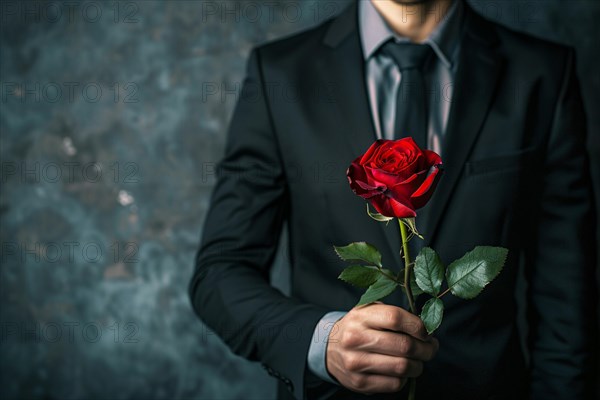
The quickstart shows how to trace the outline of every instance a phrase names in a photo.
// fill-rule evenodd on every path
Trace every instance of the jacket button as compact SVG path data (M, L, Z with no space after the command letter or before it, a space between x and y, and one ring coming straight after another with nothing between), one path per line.
M274 371L268 366L266 364L262 364L262 367L267 371L270 376L273 376L274 375Z

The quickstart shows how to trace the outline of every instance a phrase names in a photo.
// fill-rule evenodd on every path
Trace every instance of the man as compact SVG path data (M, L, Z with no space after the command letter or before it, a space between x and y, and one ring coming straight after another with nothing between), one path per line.
M363 398L376 392L378 398L403 398L408 377L418 377L418 399L587 399L592 397L589 374L593 373L594 308L594 219L588 166L585 154L585 121L571 49L514 32L481 18L462 0L365 0L352 3L341 15L309 31L253 49L243 91L231 123L225 154L207 218L190 292L195 311L237 354L262 363L270 374L280 379L279 398ZM401 131L412 131L418 142L442 155L446 171L430 204L418 213L417 222L427 244L437 250L446 263L478 245L506 246L511 252L501 275L474 300L445 299L445 318L434 339L426 334L419 319L408 312L402 294L394 293L383 302L353 309L361 293L336 279L345 265L334 257L331 246L366 240L380 249L387 268L401 267L399 227L376 223L366 216L364 202L350 191L345 176L345 168L377 138L396 139ZM268 275L284 220L288 223L292 286L289 298L269 285ZM524 348L519 343L518 309L525 310L529 325ZM527 283L523 301L516 301L515 289L522 274ZM298 96L285 98L277 88L296 87Z

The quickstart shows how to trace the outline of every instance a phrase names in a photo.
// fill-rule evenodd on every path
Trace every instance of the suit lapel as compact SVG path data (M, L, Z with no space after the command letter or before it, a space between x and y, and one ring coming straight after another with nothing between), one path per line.
M332 23L324 38L324 43L331 49L326 54L326 59L322 60L322 69L326 74L326 83L333 91L332 97L345 129L343 130L344 142L349 145L354 157L358 157L377 139L368 101L368 94L366 90L364 60L358 30L357 4L353 3Z
M494 51L495 33L486 21L477 15L467 6L465 33L461 44L460 57L455 82L454 91L444 143L443 154L445 173L427 208L424 233L428 235L427 240L428 246L435 238L436 228L440 222L461 174L465 163L474 145L490 107L496 90L504 63L502 58Z
M322 41L329 48L322 62L321 69L326 77L324 84L333 89L332 98L342 128L336 130L342 134L337 139L344 143L343 147L351 154L350 161L364 153L377 138L370 107L368 100L368 93L366 87L364 61L358 27L358 2L354 2L332 22ZM379 225L380 232L384 235L396 265L403 265L399 254L400 246L400 234L397 224L387 224L370 222Z

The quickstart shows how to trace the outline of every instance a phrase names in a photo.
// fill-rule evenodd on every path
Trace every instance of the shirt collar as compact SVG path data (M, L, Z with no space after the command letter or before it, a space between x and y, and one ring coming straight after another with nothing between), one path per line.
M368 60L375 53L382 44L393 38L399 42L409 42L408 38L400 36L393 31L384 19L375 8L370 0L359 0L359 28L364 60ZM452 68L454 63L455 51L459 42L461 28L463 16L463 7L462 0L454 0L447 13L427 39L423 42L430 45L441 61L448 68Z

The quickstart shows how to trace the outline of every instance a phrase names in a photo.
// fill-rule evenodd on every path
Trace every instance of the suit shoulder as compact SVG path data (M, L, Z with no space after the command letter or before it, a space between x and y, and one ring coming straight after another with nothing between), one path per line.
M532 34L519 31L496 22L485 19L487 23L493 25L495 31L506 56L513 59L520 60L530 63L541 63L536 66L541 67L545 65L551 67L558 67L565 64L556 60L567 61L574 53L574 48L570 46L539 37Z
M253 49L258 55L263 62L268 62L272 60L282 64L286 59L301 60L311 56L321 43L328 28L334 18L330 18L314 27L292 34L283 37L257 46Z

